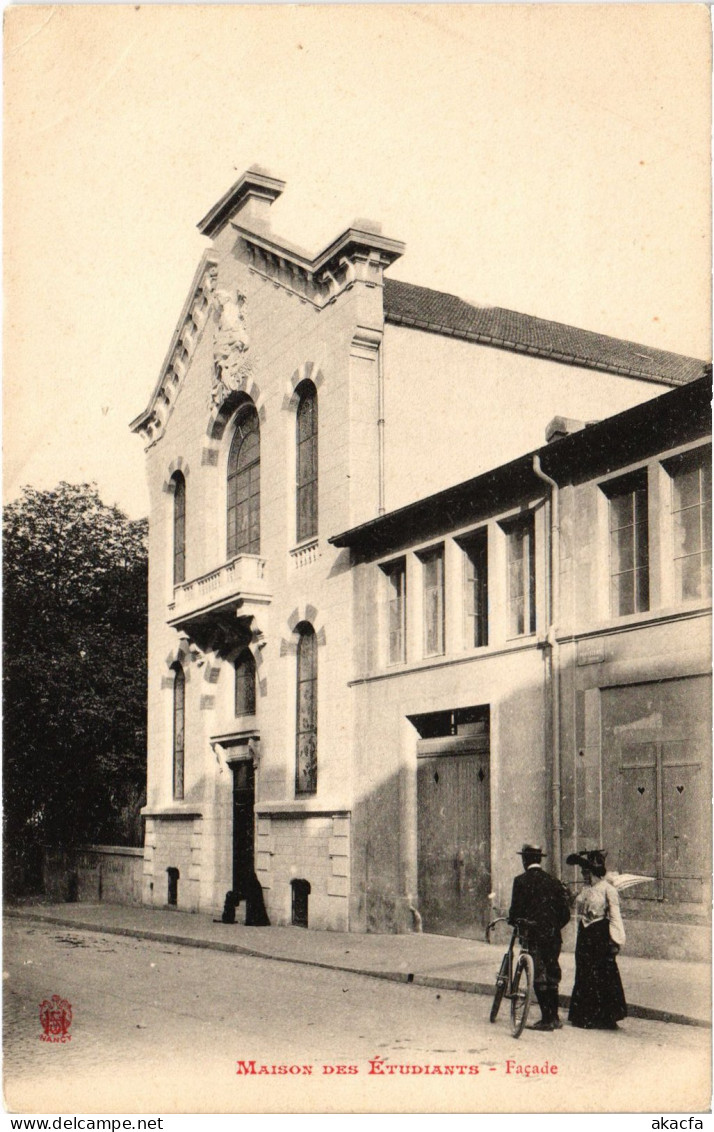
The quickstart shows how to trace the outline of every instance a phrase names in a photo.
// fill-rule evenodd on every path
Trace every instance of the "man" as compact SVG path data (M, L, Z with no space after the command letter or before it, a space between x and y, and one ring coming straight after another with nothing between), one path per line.
M562 944L561 930L570 920L570 906L567 889L561 882L543 870L541 864L544 854L541 847L525 844L521 850L524 872L514 878L511 905L508 918L509 923L514 924L516 920L526 920L532 924L528 936L535 969L534 988L541 1012L541 1020L532 1026L533 1030L550 1031L562 1028L558 1013L558 1000L561 969L558 961Z

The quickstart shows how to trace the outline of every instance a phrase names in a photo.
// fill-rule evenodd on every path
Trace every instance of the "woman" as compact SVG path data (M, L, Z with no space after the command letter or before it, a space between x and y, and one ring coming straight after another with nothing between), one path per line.
M567 856L567 865L578 864L583 873L584 886L577 899L576 912L579 925L576 946L576 972L568 1019L574 1026L582 1028L617 1029L617 1022L627 1016L627 1008L623 989L615 957L626 940L621 916L617 891L605 878L605 854L601 849Z

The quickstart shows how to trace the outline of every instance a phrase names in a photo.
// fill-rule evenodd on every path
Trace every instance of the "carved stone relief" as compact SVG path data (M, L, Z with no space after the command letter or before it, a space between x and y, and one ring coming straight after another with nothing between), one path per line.
M215 369L211 400L214 405L220 406L230 393L243 390L252 373L252 360L249 353L250 342L243 312L246 300L240 292L219 289L214 291L214 301L217 314L217 324L214 340L214 361Z

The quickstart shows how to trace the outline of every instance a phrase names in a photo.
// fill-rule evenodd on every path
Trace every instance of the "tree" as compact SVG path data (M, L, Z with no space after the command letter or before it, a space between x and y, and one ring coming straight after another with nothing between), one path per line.
M140 844L139 808L142 803L145 779L147 580L147 522L130 520L117 508L102 504L95 485L62 483L49 492L25 488L20 498L6 507L4 515L4 839L7 883L11 884L13 863L28 866L44 845L65 846L88 842Z

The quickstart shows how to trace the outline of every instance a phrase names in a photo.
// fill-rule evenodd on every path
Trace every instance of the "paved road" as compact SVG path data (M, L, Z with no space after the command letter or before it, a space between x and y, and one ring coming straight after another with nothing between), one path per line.
M506 1015L490 1026L486 997L391 983L333 971L36 924L4 922L5 1098L12 1112L164 1112L395 1111L493 1111L699 1111L709 1105L709 1030L629 1019L618 1033L582 1032L567 1027L554 1035L526 1031L518 1042L510 1037ZM41 1042L38 1003L57 993L72 1003L71 1041L63 1045ZM291 1067L287 1073L237 1073L238 1062ZM524 1075L516 1066L557 1066L557 1073ZM432 1072L403 1072L389 1076L387 1066L431 1067ZM325 1072L325 1066L356 1066L357 1072ZM435 1073L434 1066L467 1066L465 1071ZM384 1072L369 1072L377 1058Z

